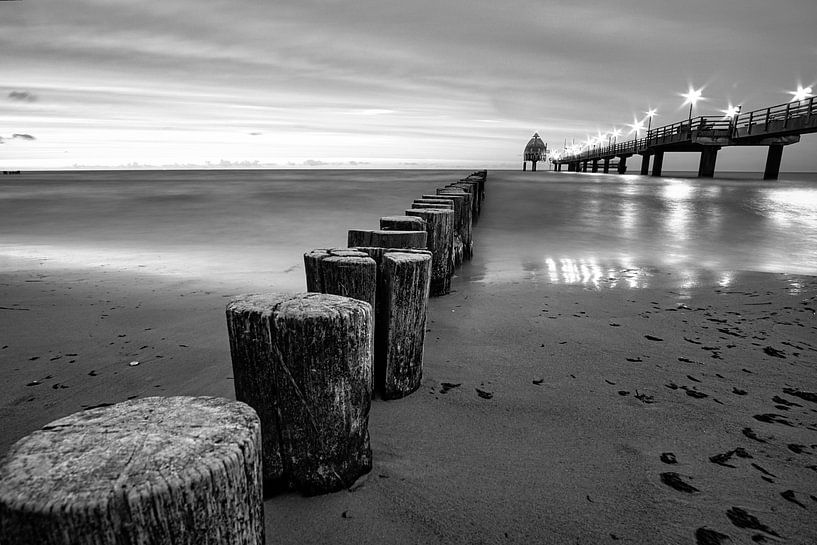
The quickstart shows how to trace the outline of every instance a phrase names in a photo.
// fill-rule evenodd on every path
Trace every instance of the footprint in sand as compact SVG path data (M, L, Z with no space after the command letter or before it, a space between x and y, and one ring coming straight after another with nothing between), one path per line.
M786 500L799 506L802 508L807 509L806 505L797 500L794 490L787 490L780 493L781 497L782 497Z
M443 382L440 384L441 386L440 394L445 394L450 390L458 387L461 386L461 383L454 383Z
M480 388L475 388L476 392L477 392L478 396L484 399L490 399L493 397L493 393L479 389Z
M668 464L677 464L677 460L675 455L671 452L665 452L660 455L660 459L663 463Z
M726 467L735 468L736 466L726 463L734 456L746 459L750 459L754 458L742 447L737 447L739 448L709 457L709 460L713 463Z
M680 474L673 472L665 472L660 474L660 479L662 483L678 491L686 493L696 493L700 490L685 481Z
M741 508L737 507L733 507L726 512L726 514L732 524L739 528L757 530L773 536L780 537L776 532L760 522L757 518Z
M696 545L720 545L725 543L725 541L731 541L731 537L727 535L717 531L703 527L697 529L695 533Z

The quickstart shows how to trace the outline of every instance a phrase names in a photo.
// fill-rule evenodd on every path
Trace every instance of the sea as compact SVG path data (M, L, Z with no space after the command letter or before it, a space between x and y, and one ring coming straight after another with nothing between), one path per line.
M256 289L304 290L303 253L315 248L345 247L348 229L378 229L380 216L402 215L412 200L471 173L463 170L122 170L113 171L46 171L0 176L0 273L27 270L98 268L214 282ZM817 173L782 174L780 180L762 181L760 173L726 173L713 179L696 178L689 173L670 173L662 177L592 173L489 171L483 212L474 228L475 260L460 272L474 282L516 282L524 279L602 288L648 288L663 271L671 271L680 288L714 283L726 287L746 273L757 272L817 276Z

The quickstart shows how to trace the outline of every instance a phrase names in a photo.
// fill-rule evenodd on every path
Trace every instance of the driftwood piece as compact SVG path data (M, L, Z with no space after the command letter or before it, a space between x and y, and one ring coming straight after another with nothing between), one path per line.
M426 227L425 221L422 218L406 216L389 216L380 218L380 226L381 230L425 231Z
M351 248L359 246L371 247L423 249L427 247L427 234L423 226L422 230L403 231L393 230L348 230L348 246Z
M366 253L348 249L317 249L304 254L307 291L345 296L368 302L374 309L376 292L376 264Z
M473 254L471 199L470 194L458 188L450 189L438 189L438 195L423 195L424 198L442 198L451 200L454 204L455 218L455 232L458 233L462 243L462 251L464 259L471 259Z
M265 542L261 472L261 430L257 413L243 403L210 397L149 397L76 413L51 423L17 442L0 465L0 541L5 545L114 545L227 543L261 545Z
M419 217L424 219L427 225L428 241L427 249L432 252L432 264L430 296L438 296L448 294L450 290L451 277L453 276L453 261L452 256L454 235L453 224L453 210L447 209L429 209L421 210L411 209L405 211L406 215Z
M371 255L378 264L378 282L375 335L375 388L384 400L404 397L419 388L422 375L423 349L431 273L432 254L424 250L402 250L368 247L359 249Z
M306 293L293 295L269 294L239 296L227 305L227 320L237 398L255 408L261 418L264 477L271 487L294 488L307 495L326 493L348 487L359 477L370 470L372 461L368 427L372 380L373 322L372 308L367 302L329 294Z

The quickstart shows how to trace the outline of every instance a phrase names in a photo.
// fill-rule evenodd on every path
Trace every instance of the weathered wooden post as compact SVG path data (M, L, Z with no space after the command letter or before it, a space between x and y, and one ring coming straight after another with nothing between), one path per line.
M103 545L154 545L217 543L263 545L264 527L261 469L261 429L257 413L243 403L210 397L150 397L79 412L55 421L15 443L0 465L0 541L5 545Z
M421 218L408 216L388 216L380 218L380 226L381 230L426 231L426 226L425 221Z
M424 337L430 285L432 254L427 251L366 247L359 249L368 253L378 264L378 281L375 335L375 357L374 361L376 389L384 399L393 399L406 396L419 388L422 375Z
M455 231L459 236L462 241L463 251L463 259L471 259L472 255L472 214L470 202L470 195L464 191L457 188L452 189L438 189L437 195L423 195L424 198L441 198L450 200L454 203L455 218Z
M450 290L450 284L453 273L452 251L453 245L453 210L447 209L430 209L420 210L410 209L405 211L405 215L419 217L425 220L427 226L428 240L427 248L432 254L432 264L430 296L438 296L448 294Z
M447 188L459 188L471 194L472 216L473 221L477 221L481 208L478 192L478 183L464 182L460 181L447 186Z
M420 230L403 231L399 230L349 230L347 239L348 247L353 248L359 246L363 246L393 248L403 248L424 249L427 245L427 235L424 227Z
M372 308L368 303L351 298L327 294L307 293L294 295L268 294L239 296L227 305L227 322L237 398L255 408L261 420L264 480L274 486L294 488L307 495L336 491L349 486L359 477L369 471L372 463L368 424L371 395L373 323Z
M345 296L368 302L374 309L376 293L376 263L365 253L348 249L316 249L304 254L307 291Z
M423 208L429 208L433 207L454 209L454 205L453 202L447 200L435 198L419 198L421 199L416 199L412 202L413 206L415 204L424 205Z
M413 209L449 209L454 211L453 239L451 255L452 265L455 269L462 264L463 258L463 244L462 239L457 228L458 220L462 220L454 206L453 201L442 199L415 199L410 207Z

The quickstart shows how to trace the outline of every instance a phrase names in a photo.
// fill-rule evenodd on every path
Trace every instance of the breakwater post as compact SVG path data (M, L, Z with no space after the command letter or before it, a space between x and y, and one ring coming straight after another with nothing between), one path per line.
M444 295L450 293L450 286L453 269L452 261L454 213L452 209L430 208L432 209L409 209L405 211L405 215L418 217L425 220L428 237L427 242L427 248L432 254L432 265L430 295L435 296Z
M425 249L427 242L427 236L424 225L421 229L407 231L399 230L361 230L353 229L348 231L347 240L347 246L351 248L360 246L373 247L398 248Z
M261 463L261 425L257 414L245 404L215 397L148 397L75 413L53 422L15 443L0 465L0 541L6 545L88 545L113 542L119 545L226 543L245 545L264 545Z
M356 249L366 253L377 263L377 305L375 311L374 374L375 391L384 399L394 399L404 397L419 388L422 375L423 351L431 274L432 254L426 250L396 249L377 247L360 247Z
M365 253L348 249L317 249L304 254L307 291L345 296L364 301L375 307L376 282L376 263Z
M237 399L245 402L257 411L261 421L263 456L263 475L266 482L276 488L293 488L307 495L326 493L348 487L360 476L370 471L372 462L368 426L371 397L373 342L373 314L371 305L363 301L329 294L307 293L294 295L268 294L239 296L227 305L227 320Z

